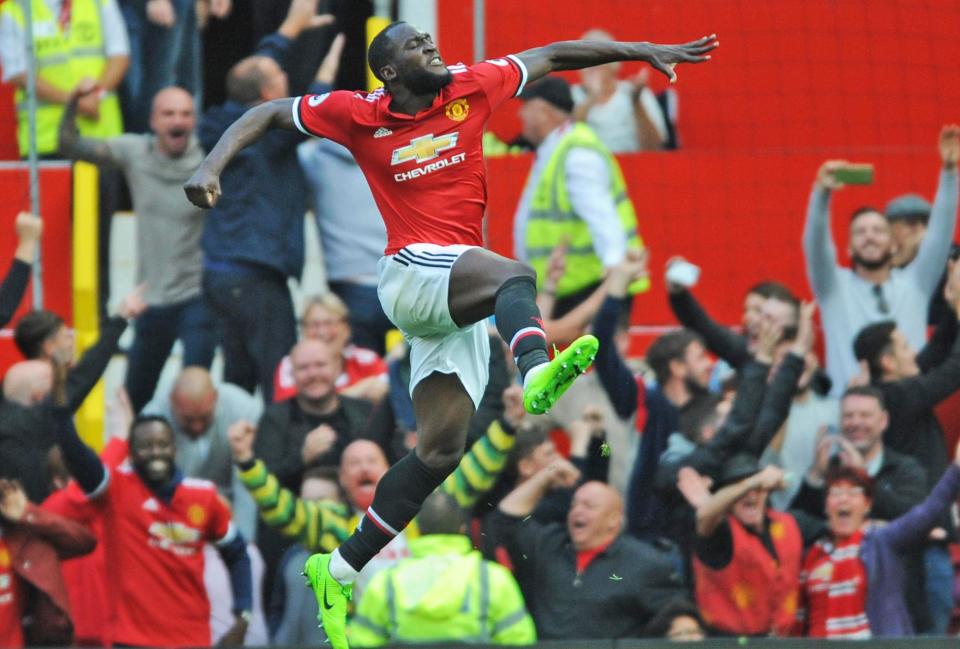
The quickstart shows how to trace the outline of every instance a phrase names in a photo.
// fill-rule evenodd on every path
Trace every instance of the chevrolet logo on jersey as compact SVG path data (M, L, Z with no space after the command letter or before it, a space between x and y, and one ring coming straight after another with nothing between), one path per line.
M441 152L449 150L456 146L458 139L458 132L446 134L435 138L432 133L412 139L409 145L393 150L391 164L395 165L414 160L419 164L437 158Z

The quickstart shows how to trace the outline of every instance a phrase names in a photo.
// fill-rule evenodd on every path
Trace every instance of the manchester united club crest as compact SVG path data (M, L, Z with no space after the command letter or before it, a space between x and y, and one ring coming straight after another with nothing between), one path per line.
M447 105L445 111L446 116L453 121L460 122L467 118L469 111L469 104L465 98L460 98Z

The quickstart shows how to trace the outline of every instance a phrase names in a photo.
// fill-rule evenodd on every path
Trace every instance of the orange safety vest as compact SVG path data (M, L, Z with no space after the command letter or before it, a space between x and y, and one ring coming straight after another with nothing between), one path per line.
M770 520L770 534L778 559L771 557L760 538L749 532L731 515L727 518L733 537L733 556L731 562L721 570L711 569L694 556L693 560L697 602L705 621L714 628L727 633L747 635L788 635L795 624L803 546L802 538L796 522L791 515L770 510L766 513Z

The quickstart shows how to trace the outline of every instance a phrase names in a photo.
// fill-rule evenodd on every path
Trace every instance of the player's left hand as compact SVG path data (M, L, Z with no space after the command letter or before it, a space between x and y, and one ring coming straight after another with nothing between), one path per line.
M207 209L212 208L218 200L221 193L219 176L206 171L202 165L191 177L184 186L185 193L190 202L199 207Z
M712 57L708 53L715 49L720 44L715 33L697 40L682 44L672 45L661 45L650 43L641 44L645 50L639 59L647 62L655 69L667 76L671 83L675 83L677 78L674 68L677 63L700 63L708 60Z

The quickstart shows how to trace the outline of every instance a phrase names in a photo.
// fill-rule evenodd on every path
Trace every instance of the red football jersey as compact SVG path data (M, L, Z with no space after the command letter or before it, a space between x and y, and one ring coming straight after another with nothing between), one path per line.
M408 244L417 243L482 245L482 221L487 195L482 139L484 127L493 110L507 99L520 93L527 79L527 70L519 59L512 55L505 58L488 60L469 67L462 64L449 66L454 80L441 90L433 104L414 116L395 113L390 110L391 95L382 88L369 93L340 91L297 98L293 105L293 118L298 128L309 135L329 138L349 148L364 173L385 223L388 240L385 254L392 254Z
M344 349L342 362L344 370L335 382L335 388L339 392L354 385L364 379L375 376L382 376L384 380L388 380L388 368L386 363L377 353L372 350L349 344ZM296 396L296 387L293 376L292 362L289 355L283 358L275 373L274 388L274 402L282 401Z
M110 479L105 492L89 500L87 505L103 516L105 557L110 579L111 636L114 643L136 646L210 646L210 608L203 577L204 570L203 547L205 542L217 543L229 540L235 533L229 507L219 496L213 482L186 477L178 486L170 503L165 503L154 495L130 467L124 466L110 471Z

